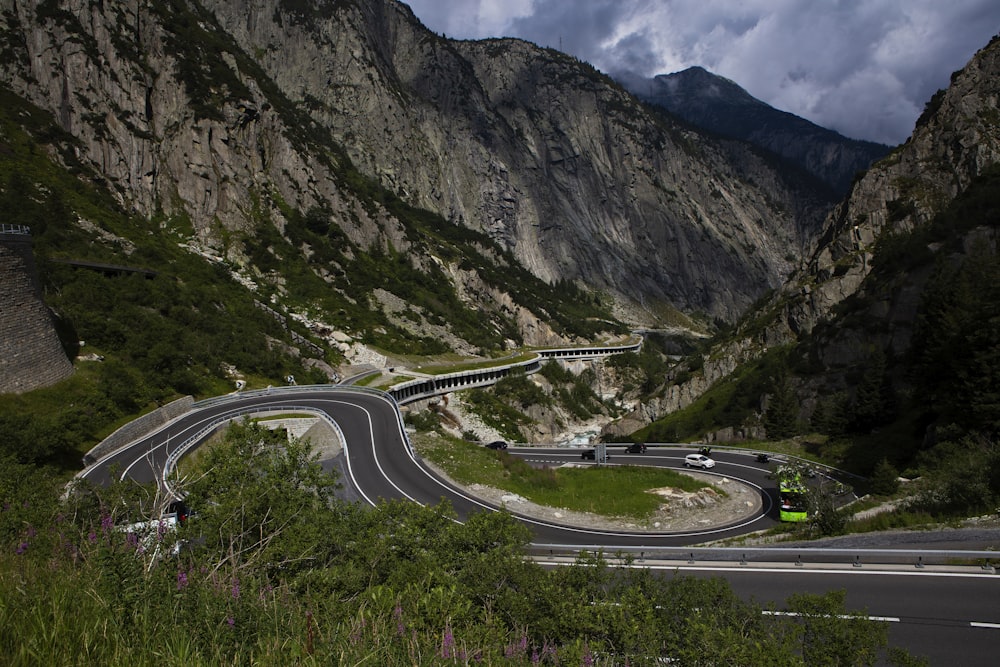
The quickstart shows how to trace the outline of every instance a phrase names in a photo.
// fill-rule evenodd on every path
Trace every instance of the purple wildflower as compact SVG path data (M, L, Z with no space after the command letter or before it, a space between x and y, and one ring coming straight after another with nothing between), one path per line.
M594 659L590 649L589 645L587 645L583 656L583 665L586 667L592 667L594 663Z
M455 644L453 632L450 626L450 622L446 624L441 646L440 657L445 658L451 658L455 656L454 646Z
M403 636L405 632L405 625L403 621L403 611L398 601L393 611L393 615L397 623L397 636Z
M231 591L231 597L234 599L238 599L240 595L240 587L238 579L234 579L232 584Z
M101 528L104 533L107 534L110 532L114 525L113 518L109 515L103 515L101 522Z
M88 534L88 540L91 544L96 543L97 539L97 535L94 531L90 531Z
M235 627L235 621L234 617L230 616L226 619L227 624L231 627Z
M27 551L29 544L27 541L23 541L16 547L15 552L16 555L23 555Z
M128 545L134 549L138 549L139 543L139 539L137 534L133 532L129 532L126 537L126 541Z
M187 587L189 583L188 578L186 573L180 570L177 574L177 589L181 590Z

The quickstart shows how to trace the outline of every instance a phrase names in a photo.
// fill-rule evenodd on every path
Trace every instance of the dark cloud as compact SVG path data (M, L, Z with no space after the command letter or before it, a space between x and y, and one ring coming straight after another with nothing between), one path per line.
M646 76L677 71L696 64L735 81L763 101L850 136L893 144L904 141L924 106L937 89L948 86L950 73L960 68L1000 30L1000 3L995 0L754 0L464 0L414 0L409 3L418 17L434 30L459 38L514 36L568 52L610 74L628 70Z

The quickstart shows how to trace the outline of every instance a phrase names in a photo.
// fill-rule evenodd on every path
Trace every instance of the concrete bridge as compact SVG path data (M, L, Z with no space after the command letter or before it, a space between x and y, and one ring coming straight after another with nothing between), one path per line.
M460 390L489 386L514 372L521 372L531 374L539 371L543 362L549 360L581 360L602 358L607 356L629 352L638 352L641 348L642 342L640 338L637 342L623 345L603 346L592 346L576 348L555 348L538 350L531 359L478 369L434 375L430 375L394 386L387 391L400 405Z

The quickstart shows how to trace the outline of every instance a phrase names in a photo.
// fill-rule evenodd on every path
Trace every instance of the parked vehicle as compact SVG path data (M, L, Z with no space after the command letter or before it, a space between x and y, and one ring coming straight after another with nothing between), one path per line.
M690 454L685 457L684 463L685 467L696 467L704 469L709 469L715 467L715 461L704 454L699 453L697 454Z
M646 445L643 443L634 443L625 448L625 452L630 454L634 454L645 453L647 449Z
M508 448L508 444L504 441L493 441L484 446L487 448L494 450L505 450Z

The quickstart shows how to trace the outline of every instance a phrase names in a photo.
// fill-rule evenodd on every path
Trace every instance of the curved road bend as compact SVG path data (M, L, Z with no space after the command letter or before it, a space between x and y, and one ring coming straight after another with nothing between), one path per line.
M256 409L306 408L323 413L339 426L344 436L349 481L369 503L383 499L406 499L429 505L448 500L461 518L473 512L499 508L473 497L442 479L420 464L409 448L394 403L378 395L342 389L296 393L286 392L237 398L195 409L161 429L133 443L129 447L101 460L81 475L95 484L108 484L114 469L121 478L129 477L143 483L158 481L168 455L189 439L226 416L249 413ZM558 525L519 515L534 530L535 541L546 544L585 545L600 542L611 548L630 546L635 547L680 546L740 534L759 528L767 519L760 517L705 531L661 534L597 531ZM650 453L645 455L648 463L660 458L681 465L683 455ZM565 451L532 449L524 454L577 458ZM761 487L765 484L763 471L752 466L739 469L756 477L753 481ZM770 497L761 489L765 509L771 506Z

